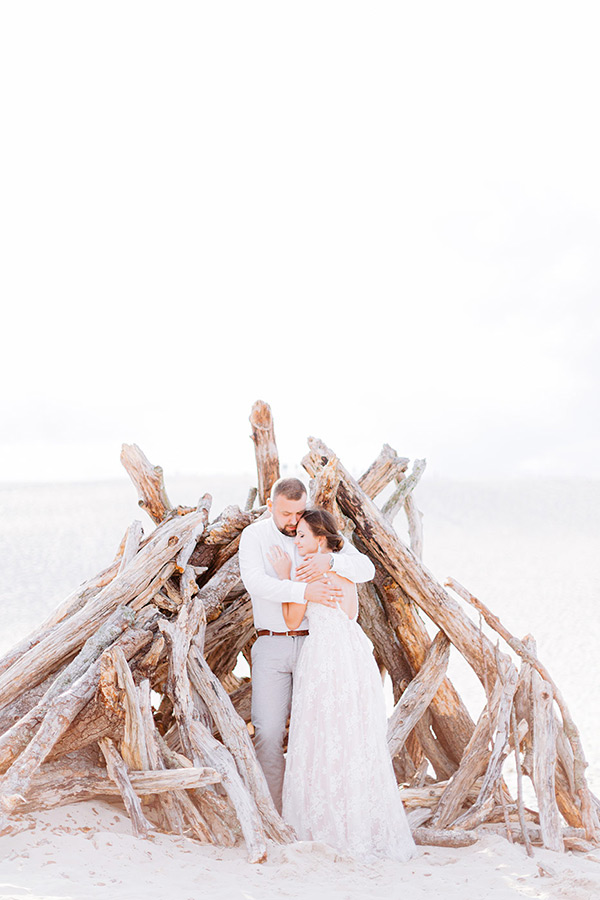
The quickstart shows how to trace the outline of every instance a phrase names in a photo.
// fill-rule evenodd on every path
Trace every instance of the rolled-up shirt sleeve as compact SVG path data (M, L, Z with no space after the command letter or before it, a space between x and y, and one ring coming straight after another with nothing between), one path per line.
M239 553L240 572L243 583L246 589L253 598L269 601L279 604L287 602L305 604L304 595L306 584L289 580L282 580L267 574L260 539L249 526L243 532L240 540Z
M361 583L371 581L375 574L375 568L373 563L366 555L361 553L348 541L344 539L344 544L341 550L333 554L333 570L342 577L346 578L355 583Z

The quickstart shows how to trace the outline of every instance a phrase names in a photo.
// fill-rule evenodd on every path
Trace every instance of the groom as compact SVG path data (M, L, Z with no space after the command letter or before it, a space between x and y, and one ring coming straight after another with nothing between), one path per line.
M355 583L369 581L374 577L374 567L370 560L345 540L341 551L334 553L315 553L296 566L294 539L298 522L306 508L307 494L304 484L298 478L282 478L274 484L267 505L270 516L257 521L243 531L240 542L239 557L242 580L252 600L254 621L258 637L252 648L252 720L255 731L255 748L277 810L281 812L282 791L285 765L283 746L286 724L291 708L294 669L304 640L308 633L308 620L304 618L297 630L289 631L284 619L281 604L287 602L303 604L308 601L334 606L337 599L341 599L342 592L327 582L327 572L332 570ZM268 559L267 553L275 546L279 547L293 559L291 577L298 580L280 580Z

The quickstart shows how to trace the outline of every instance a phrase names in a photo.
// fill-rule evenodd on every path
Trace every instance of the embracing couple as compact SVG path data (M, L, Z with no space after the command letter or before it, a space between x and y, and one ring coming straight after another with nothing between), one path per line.
M301 840L320 840L363 861L384 857L407 861L416 851L399 794L386 741L387 720L381 681L370 642L358 624L357 583L368 581L374 576L374 565L339 534L333 515L321 508L307 509L307 490L299 479L287 478L276 481L267 504L270 515L247 527L242 534L239 552L242 580L251 597L257 636L252 649L252 720L255 731L255 749L276 806ZM286 759L282 750L289 711L291 715Z

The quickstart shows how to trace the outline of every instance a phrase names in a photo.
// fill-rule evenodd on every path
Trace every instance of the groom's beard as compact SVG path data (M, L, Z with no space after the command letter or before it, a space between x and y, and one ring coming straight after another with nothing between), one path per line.
M289 526L279 527L278 525L278 529L283 535L291 537L295 537L297 530L297 526Z

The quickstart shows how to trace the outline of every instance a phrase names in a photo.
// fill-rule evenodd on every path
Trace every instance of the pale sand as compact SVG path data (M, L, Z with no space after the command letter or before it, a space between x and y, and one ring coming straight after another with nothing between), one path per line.
M495 900L514 898L562 898L569 900L597 900L600 896L600 850L593 854L557 854L536 848L534 859L528 859L523 848L491 835L467 849L419 848L419 857L404 865L388 862L370 867L340 856L324 844L306 842L282 847L272 845L265 865L249 865L242 845L230 850L201 845L186 838L158 835L146 841L133 838L127 815L116 806L97 801L56 809L25 820L31 826L17 834L0 837L0 900L89 900L195 900L208 897L217 900L269 900L277 898L301 898L307 900Z

